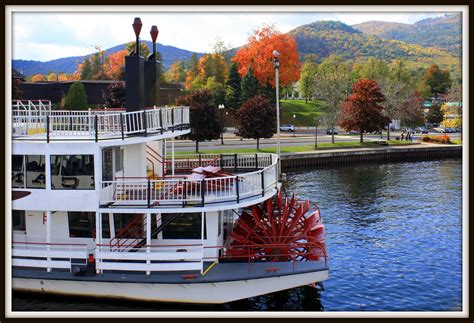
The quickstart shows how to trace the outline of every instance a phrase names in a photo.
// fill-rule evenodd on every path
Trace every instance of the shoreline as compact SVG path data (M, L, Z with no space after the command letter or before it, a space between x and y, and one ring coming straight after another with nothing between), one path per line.
M415 144L413 145L388 146L374 147L323 149L319 151L303 152L285 153L281 155L281 163L282 171L290 171L302 169L310 167L326 167L346 165L368 162L388 162L407 161L426 160L442 158L462 158L462 145L421 144Z

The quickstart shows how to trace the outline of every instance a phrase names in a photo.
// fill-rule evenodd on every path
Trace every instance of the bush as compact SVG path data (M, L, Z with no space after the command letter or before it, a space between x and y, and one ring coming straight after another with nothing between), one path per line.
M432 136L426 135L420 139L420 141L425 142L437 143L444 144L450 144L452 143L449 136L445 135Z
M87 97L84 87L80 81L75 81L71 86L66 97L65 98L63 108L67 110L88 110Z

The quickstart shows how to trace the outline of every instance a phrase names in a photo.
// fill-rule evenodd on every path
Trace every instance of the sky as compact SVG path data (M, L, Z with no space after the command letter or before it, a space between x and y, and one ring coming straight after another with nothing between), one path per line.
M135 36L131 25L135 17L140 17L143 25L140 37L144 40L151 40L149 32L152 25L157 25L159 30L158 43L198 52L210 52L217 39L221 39L229 48L243 45L255 29L259 28L265 23L275 25L280 32L287 32L301 25L321 20L335 20L351 25L374 20L407 23L411 24L426 18L442 16L446 12L284 12L167 12L149 10L145 12L18 12L12 13L12 59L47 61L63 57L87 55L94 52L94 46L99 45L104 49L134 40Z

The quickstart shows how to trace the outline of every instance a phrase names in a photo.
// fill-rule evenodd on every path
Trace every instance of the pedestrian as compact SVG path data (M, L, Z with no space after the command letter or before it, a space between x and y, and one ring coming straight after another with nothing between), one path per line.
M405 140L404 139L405 132L403 131L401 134L401 141Z
M413 138L414 132L411 132L410 135L410 142L413 142Z

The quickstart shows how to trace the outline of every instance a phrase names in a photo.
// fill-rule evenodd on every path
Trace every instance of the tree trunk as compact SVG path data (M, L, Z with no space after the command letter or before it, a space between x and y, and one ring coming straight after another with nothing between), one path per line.
M334 131L332 131L332 144L336 143L335 142L335 138Z
M387 139L389 142L390 138L390 125L389 123L387 130Z
M363 143L363 131L360 131L360 143Z
M199 142L200 141L196 140L196 145L195 150L196 148L196 153L200 152L199 151Z
M259 150L259 138L257 138L257 150Z

